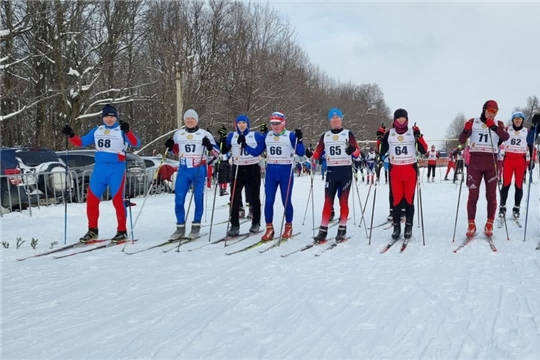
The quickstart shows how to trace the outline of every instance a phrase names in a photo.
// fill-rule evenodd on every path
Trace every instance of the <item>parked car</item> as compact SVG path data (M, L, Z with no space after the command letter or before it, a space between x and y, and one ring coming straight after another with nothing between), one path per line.
M24 197L28 199L28 195L33 195L34 198L38 198L41 204L57 203L65 197L69 198L73 189L73 182L70 176L66 177L66 164L51 150L46 148L34 147L22 147L18 148L2 148L1 156L2 162L2 175L16 175L10 177L10 184L20 186L11 197L11 204L16 206L21 204L23 208L31 204L37 203L37 201L31 199L20 204L18 191L25 191ZM11 186L8 190L7 183L2 189L2 193L3 205L8 203ZM21 174L20 177L15 174Z
M174 192L174 185L177 171L179 167L179 161L166 158L165 159L162 166L159 171L158 175L155 181L152 182L152 190L149 192L152 194L159 194L165 192ZM153 156L142 156L143 161L144 160L148 174L153 178L160 165L162 158Z
M34 204L38 204L38 194L30 194L31 189L23 180L22 172L15 154L16 148L6 148L2 147L0 150L0 201L2 208L14 210L15 209L22 210Z
M86 201L90 177L94 169L96 149L85 149L83 150L70 150L66 152L62 151L57 152L58 156L64 160L68 165L69 169L76 174L77 188L77 201L82 203ZM135 197L139 195L144 195L152 180L151 176L147 176L145 164L142 158L131 153L126 153L127 168L126 185L126 193L131 197ZM108 190L103 197L105 199L111 199Z

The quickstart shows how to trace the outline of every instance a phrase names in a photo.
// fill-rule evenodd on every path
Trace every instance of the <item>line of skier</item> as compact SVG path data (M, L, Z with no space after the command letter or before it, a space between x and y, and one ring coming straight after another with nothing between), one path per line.
M195 110L189 109L183 115L185 126L164 142L168 150L178 156L180 163L175 186L175 204L176 228L170 240L186 237L186 203L188 191L193 188L194 215L189 237L199 237L203 210L203 199L208 159L227 162L230 153L232 165L230 224L227 235L234 236L240 233L241 192L246 187L253 212L249 232L256 233L260 231L261 214L259 157L265 152L266 164L264 182L265 195L264 216L266 225L262 240L272 240L277 232L274 226L274 204L278 186L285 211L284 216L285 226L279 230L281 239L292 237L293 206L291 201L294 182L294 156L305 156L316 161L324 157L326 162L325 199L319 231L314 238L315 243L325 241L328 235L328 225L333 212L336 194L340 205L339 223L336 241L346 240L348 212L348 199L352 183L354 161L359 159L361 152L353 133L343 127L343 112L334 107L328 113L329 130L322 134L314 150L306 149L303 143L303 135L300 129L286 130L286 116L280 112L273 112L269 119L270 130L264 122L257 133L251 130L249 116L239 115L235 120L235 130L229 133L223 128L219 131L220 137L217 143L211 133L199 127L199 117ZM534 114L530 130L524 128L524 114L513 113L511 128L506 128L502 122L494 120L499 107L493 99L483 105L481 116L468 120L459 139L464 145L468 141L469 160L466 183L469 189L467 208L468 226L466 236L476 235L476 205L479 195L480 182L485 179L488 214L484 230L488 237L492 235L497 202L496 197L498 172L496 158L499 145L506 141L499 216L505 216L507 198L512 176L516 178L513 214L519 216L523 179L526 169L533 166L533 144L537 137L540 114ZM119 120L117 110L111 105L106 105L102 111L103 123L81 137L76 136L72 128L66 124L62 130L73 145L80 147L95 145L97 151L95 168L91 178L87 203L88 231L79 241L87 242L98 238L99 199L109 185L118 222L117 233L112 241L123 241L127 239L126 220L126 208L124 203L125 153L127 146L138 147L140 142L127 123ZM434 169L432 165L439 155L433 146L430 151L417 124L410 126L406 109L396 109L391 129L380 126L377 132L377 152L373 151L373 164L380 161L377 154L385 154L388 165L390 219L393 224L392 238L401 237L401 217L405 219L404 238L411 238L415 210L414 200L419 174L417 154L426 154L428 158L428 179ZM452 154L458 163L465 157L460 145ZM454 181L461 165L456 165Z

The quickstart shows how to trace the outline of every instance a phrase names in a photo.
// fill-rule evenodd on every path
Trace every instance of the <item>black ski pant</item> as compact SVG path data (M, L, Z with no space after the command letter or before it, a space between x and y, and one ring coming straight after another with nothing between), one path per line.
M231 226L239 226L239 210L242 205L242 191L246 186L246 197L248 197L248 191L249 193L249 199L253 214L252 224L260 224L261 213L260 192L260 185L261 181L259 164L254 164L252 165L242 165L238 166L238 172L236 172L236 164L232 168L232 173L233 177L232 181L233 201L232 199L231 222ZM235 174L237 175L235 179Z

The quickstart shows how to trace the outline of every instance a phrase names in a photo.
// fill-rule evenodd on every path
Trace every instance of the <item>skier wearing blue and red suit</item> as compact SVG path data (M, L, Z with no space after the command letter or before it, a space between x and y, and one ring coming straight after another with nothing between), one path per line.
M87 196L88 232L79 240L84 243L98 238L98 229L99 207L101 197L108 186L112 198L112 202L116 212L117 222L117 234L110 240L116 243L127 239L126 221L127 217L126 207L124 202L125 178L125 159L126 145L138 148L141 142L130 129L129 123L118 121L118 112L114 106L107 104L102 110L103 124L96 127L82 137L76 136L71 128L66 124L61 132L69 137L69 141L75 146L83 148L94 144L97 151L95 155L95 165L90 179Z
M512 212L514 219L519 219L520 209L520 203L523 196L523 179L525 174L527 163L526 163L529 150L527 142L528 129L524 127L525 115L520 112L516 112L511 116L512 124L506 130L509 135L509 139L505 141L505 154L503 159L502 174L503 182L500 195L499 218L501 222L506 216L506 201L513 176L515 181L514 206Z
M195 205L194 218L188 238L193 239L199 237L203 211L205 178L207 174L207 157L205 152L207 152L215 158L219 156L220 152L212 134L198 126L199 118L195 110L189 108L183 115L185 128L175 132L172 138L170 138L165 142L165 146L171 151L179 157L180 161L175 187L175 201L176 231L170 236L170 240L178 240L185 237L185 223L186 219L185 208L185 202L187 194L191 186L193 186L193 197Z
M397 109L394 113L394 118L393 127L385 132L381 139L380 146L380 153L384 154L388 151L390 164L389 169L390 186L393 199L393 228L392 239L397 240L401 235L401 229L400 220L403 208L405 211L405 221L404 236L406 240L412 238L412 226L414 215L414 198L418 176L418 169L416 151L422 154L426 154L428 147L418 127L413 126L412 129L408 127L408 112L404 109Z
M319 232L314 238L314 243L321 243L326 241L328 231L328 227L333 209L334 200L337 192L340 206L340 214L338 230L335 238L337 242L346 240L346 229L349 212L348 199L352 183L352 158L358 158L360 152L354 136L352 132L342 127L343 114L341 110L337 108L331 108L328 113L328 119L331 129L323 133L312 155L314 159L319 159L325 153L327 165L327 172L325 186L325 199L323 208L321 224L319 228Z
M281 197L285 210L286 225L281 237L281 239L287 239L292 237L292 230L293 208L291 200L292 190L294 179L291 169L293 165L294 155L304 156L305 152L305 148L302 140L302 132L299 128L293 132L285 129L286 119L283 113L279 112L274 112L270 117L271 130L265 136L265 141L253 147L243 141L242 146L248 154L255 156L260 156L266 148L267 162L265 181L265 202L264 209L266 224L266 231L260 240L268 241L273 239L275 233L273 225L273 208L278 185L280 188Z

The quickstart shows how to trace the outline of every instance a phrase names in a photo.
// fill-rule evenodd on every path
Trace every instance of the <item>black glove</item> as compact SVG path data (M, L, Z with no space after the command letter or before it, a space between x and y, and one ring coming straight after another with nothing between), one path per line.
M532 123L533 125L537 125L540 121L540 113L535 114L532 118Z
M205 136L202 140L202 145L206 147L207 151L212 151L213 147L213 146L210 140L206 137Z
M245 135L243 134L241 134L238 136L237 143L241 145L242 148L245 148L247 146L246 141Z
M167 139L165 143L165 147L167 147L169 151L172 151L175 143L174 144L174 140L172 138L168 138L170 139Z
M417 126L413 126L413 131L415 138L418 138L422 136L420 135L422 135L420 130Z
M61 131L62 133L63 134L72 138L76 135L75 134L73 130L70 126L66 124L62 129Z
M303 137L302 131L300 129L296 129L295 131L295 135L298 142L301 142Z
M130 127L129 123L122 121L118 122L120 123L120 129L125 133L129 132L130 131Z
M223 126L219 129L219 131L218 132L221 137L224 138L226 137L228 133L227 129Z
M383 125L377 130L376 135L378 139L382 138L386 130L385 126Z
M306 149L305 152L305 156L309 158L311 158L313 154L313 152L308 149Z
M262 123L259 127L259 131L262 133L267 133L269 130L266 124L267 123Z
M351 155L352 153L356 151L357 148L351 144L349 144L345 151L347 155Z

